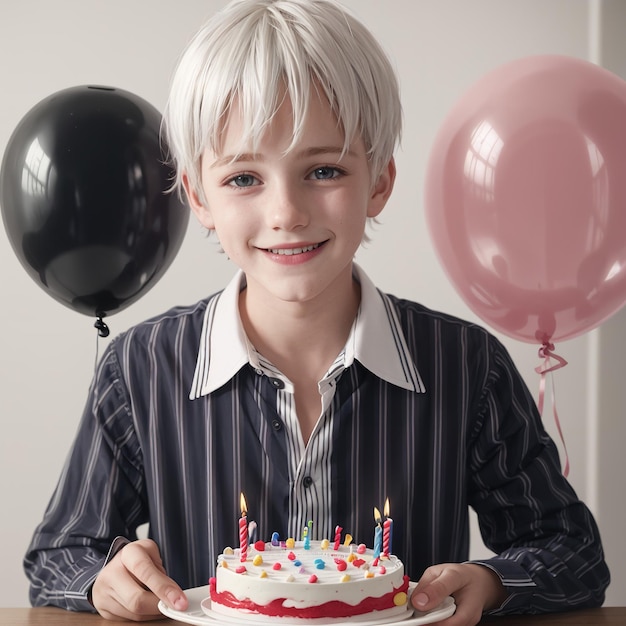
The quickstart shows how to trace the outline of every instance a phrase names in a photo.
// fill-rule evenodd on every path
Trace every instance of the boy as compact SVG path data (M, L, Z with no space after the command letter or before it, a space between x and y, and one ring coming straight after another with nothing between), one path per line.
M184 190L199 221L217 235L225 253L241 269L224 291L190 307L178 308L129 330L110 344L99 366L68 466L25 560L35 604L53 603L80 611L94 608L104 616L141 620L156 615L159 598L178 611L187 608L184 588L206 584L220 549L236 542L240 492L244 492L261 537L297 535L310 519L319 538L328 537L339 523L361 542L373 534L372 506L390 499L394 521L393 551L402 557L411 578L420 581L410 601L420 610L430 610L452 594L458 609L445 625L476 624L484 611L538 612L601 604L609 579L595 522L562 476L555 448L543 429L532 399L503 346L483 329L378 291L353 260L369 219L381 214L396 179L393 152L400 133L400 103L393 70L377 43L359 22L328 0L238 0L208 22L189 45L176 70L164 123L177 172L175 188ZM492 559L468 563L468 504L477 510L486 544L498 554ZM136 540L135 527L149 521L151 540Z

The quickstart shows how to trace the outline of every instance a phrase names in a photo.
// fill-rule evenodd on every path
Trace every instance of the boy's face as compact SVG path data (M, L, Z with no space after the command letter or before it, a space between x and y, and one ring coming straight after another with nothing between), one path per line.
M395 172L393 160L376 182L372 181L363 141L359 138L352 142L348 153L342 155L344 136L328 103L313 92L303 133L295 146L285 155L292 140L292 116L290 100L286 98L254 153L248 152L233 159L241 150L242 122L236 103L224 129L223 146L220 155L208 150L203 153L201 175L206 204L186 186L192 208L203 225L209 229L214 229L225 252L246 274L249 300L251 295L293 302L304 302L346 289L351 279L353 257L362 240L367 218L377 216L383 208L393 187Z

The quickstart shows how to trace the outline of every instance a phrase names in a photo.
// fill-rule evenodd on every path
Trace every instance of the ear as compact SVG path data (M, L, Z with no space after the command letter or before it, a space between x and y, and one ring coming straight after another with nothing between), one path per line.
M372 189L368 209L367 216L373 218L379 215L385 206L393 190L396 176L396 169L394 157L392 157L379 176Z
M182 177L182 183L191 208L201 225L210 230L214 230L214 224L212 218L211 213L204 200L200 198L199 194L191 185L188 175L185 172Z

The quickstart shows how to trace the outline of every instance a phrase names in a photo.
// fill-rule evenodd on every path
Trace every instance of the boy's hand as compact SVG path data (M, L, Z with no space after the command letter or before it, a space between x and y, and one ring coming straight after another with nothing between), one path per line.
M456 610L454 615L438 623L441 626L474 626L480 621L483 611L499 607L506 598L507 594L497 574L485 566L469 563L462 564L454 563L431 566L423 574L412 594L410 601L413 607L420 611L432 610L442 603L447 596L453 596L456 604Z
M164 617L157 607L159 599L173 609L183 611L187 609L188 601L181 588L166 575L157 544L148 538L127 544L102 570L94 582L91 599L94 606L100 615L107 619L124 619L140 621Z

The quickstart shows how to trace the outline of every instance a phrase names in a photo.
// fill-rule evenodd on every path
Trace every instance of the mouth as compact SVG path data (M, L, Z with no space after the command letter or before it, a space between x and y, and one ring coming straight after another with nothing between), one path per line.
M290 256L297 255L312 251L320 247L323 242L302 247L284 248L268 248L267 251L274 254L281 256Z

